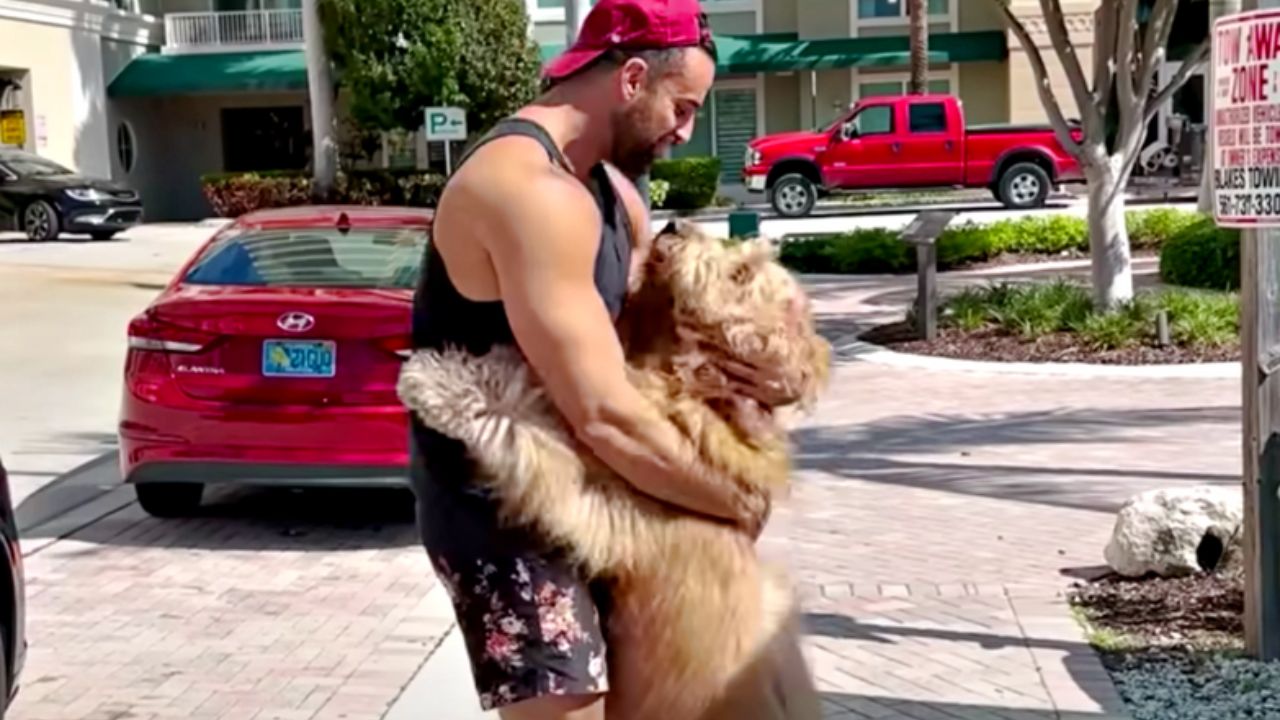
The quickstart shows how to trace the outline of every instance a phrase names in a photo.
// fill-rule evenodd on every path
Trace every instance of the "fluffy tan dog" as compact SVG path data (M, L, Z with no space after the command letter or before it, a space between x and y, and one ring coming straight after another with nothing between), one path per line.
M456 351L419 351L404 364L399 386L400 398L427 425L466 444L501 505L505 521L530 525L569 551L590 577L609 579L613 598L607 629L611 686L606 713L611 720L819 720L820 706L803 659L787 581L759 563L752 538L738 528L687 513L642 494L577 445L570 431L515 348L498 348L479 358ZM804 310L797 319L794 302L803 293L766 243L726 244L683 222L661 232L619 323L632 381L689 437L700 456L731 478L742 498L765 515L772 499L788 489L790 466L787 435L774 411L785 406L804 408L814 401L827 377L830 351ZM775 383L759 395L772 399L766 406L732 391L735 362L771 369Z

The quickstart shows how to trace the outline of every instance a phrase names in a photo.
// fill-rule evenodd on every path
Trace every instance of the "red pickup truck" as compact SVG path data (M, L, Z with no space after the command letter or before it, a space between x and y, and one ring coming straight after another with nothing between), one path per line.
M1055 185L1084 181L1078 163L1059 143L1050 126L987 125L966 127L961 101L950 95L881 96L861 100L828 126L817 131L779 133L754 139L748 144L742 178L749 192L767 192L773 207L781 216L798 217L809 214L820 196L842 191L897 190L912 188L988 188L1007 208L1041 207ZM1080 139L1080 128L1073 126L1073 136Z

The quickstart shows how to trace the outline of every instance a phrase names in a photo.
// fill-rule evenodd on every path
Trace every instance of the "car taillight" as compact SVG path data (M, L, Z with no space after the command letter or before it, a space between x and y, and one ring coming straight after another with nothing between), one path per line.
M180 327L161 322L147 315L142 315L131 321L128 330L128 346L132 349L178 353L196 353L205 348L214 338L213 334Z
M407 359L413 352L412 338L407 336L391 336L393 337L383 338L377 342L379 347L398 356L403 359Z

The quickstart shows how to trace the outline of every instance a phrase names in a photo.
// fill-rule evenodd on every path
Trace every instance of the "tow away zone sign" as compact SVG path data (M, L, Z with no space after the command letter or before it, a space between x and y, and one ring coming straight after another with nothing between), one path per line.
M1280 10L1263 10L1224 17L1215 22L1213 30L1210 131L1213 139L1211 165L1213 177L1215 219L1221 227L1280 227Z

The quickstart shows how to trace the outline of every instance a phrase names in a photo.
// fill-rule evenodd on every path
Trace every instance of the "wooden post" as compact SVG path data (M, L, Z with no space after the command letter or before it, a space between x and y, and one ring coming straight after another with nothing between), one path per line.
M1280 660L1280 536L1280 497L1276 496L1280 486L1280 305L1275 299L1280 281L1280 228L1262 227L1240 231L1241 284L1240 317L1242 360L1243 529L1243 547L1245 574L1244 612L1246 651L1254 657L1265 661ZM1252 0L1245 3L1245 10L1280 8L1280 0ZM1208 156L1204 172L1212 173L1220 158ZM1212 79L1205 87L1216 88Z
M937 251L936 242L929 242L916 245L917 263L917 314L916 319L917 331L921 339L931 341L936 339L938 298L937 289Z

